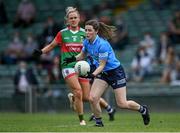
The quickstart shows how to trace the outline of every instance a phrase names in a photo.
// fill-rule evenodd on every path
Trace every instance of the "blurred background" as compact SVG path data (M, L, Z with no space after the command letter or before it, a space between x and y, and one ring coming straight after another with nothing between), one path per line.
M169 111L180 112L180 0L90 0L4 0L0 0L0 112L13 112L32 113L41 112L54 113L69 110L69 102L67 96L69 90L65 84L61 74L61 69L59 63L60 52L58 47L48 54L42 55L40 59L33 59L32 52L35 48L42 48L54 38L58 31L65 27L64 21L65 9L68 6L76 6L80 12L81 18L81 26L83 27L86 20L94 18L108 24L117 26L117 34L111 41L112 46L118 58L124 67L127 74L128 86L128 99L132 98L137 101L149 105L152 111ZM115 106L114 95L110 88L104 96L113 106ZM85 104L85 109L89 110L89 106Z

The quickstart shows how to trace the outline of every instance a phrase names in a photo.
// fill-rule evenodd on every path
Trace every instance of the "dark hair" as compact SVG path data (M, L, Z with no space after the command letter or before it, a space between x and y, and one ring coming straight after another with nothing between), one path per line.
M98 35L103 38L108 39L112 39L115 33L116 29L116 27L114 26L106 25L106 24L102 22L98 22L97 20L90 20L86 22L85 25L89 25L93 26L94 30L97 31L98 31Z

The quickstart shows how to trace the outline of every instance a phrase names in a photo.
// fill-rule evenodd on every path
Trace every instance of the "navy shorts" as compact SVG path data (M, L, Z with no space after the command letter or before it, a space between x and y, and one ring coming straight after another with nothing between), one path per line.
M102 74L97 75L97 78L105 81L114 89L120 88L126 86L126 76L124 70L122 66L120 66L116 68L105 72L100 73Z

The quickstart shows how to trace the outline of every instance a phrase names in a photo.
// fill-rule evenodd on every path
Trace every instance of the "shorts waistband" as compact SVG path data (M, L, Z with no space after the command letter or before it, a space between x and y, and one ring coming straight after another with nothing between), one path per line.
M108 73L113 72L113 71L122 67L120 64L119 66L115 68L110 70L104 71L104 73Z

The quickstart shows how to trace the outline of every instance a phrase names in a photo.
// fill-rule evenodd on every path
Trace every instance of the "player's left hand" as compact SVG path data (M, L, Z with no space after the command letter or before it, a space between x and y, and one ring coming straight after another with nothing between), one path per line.
M76 57L74 56L70 57L68 57L63 60L65 62L62 64L66 65L72 62L75 62L76 61Z
M36 49L35 48L32 54L32 57L36 59L40 58L40 57L42 54L42 50Z

